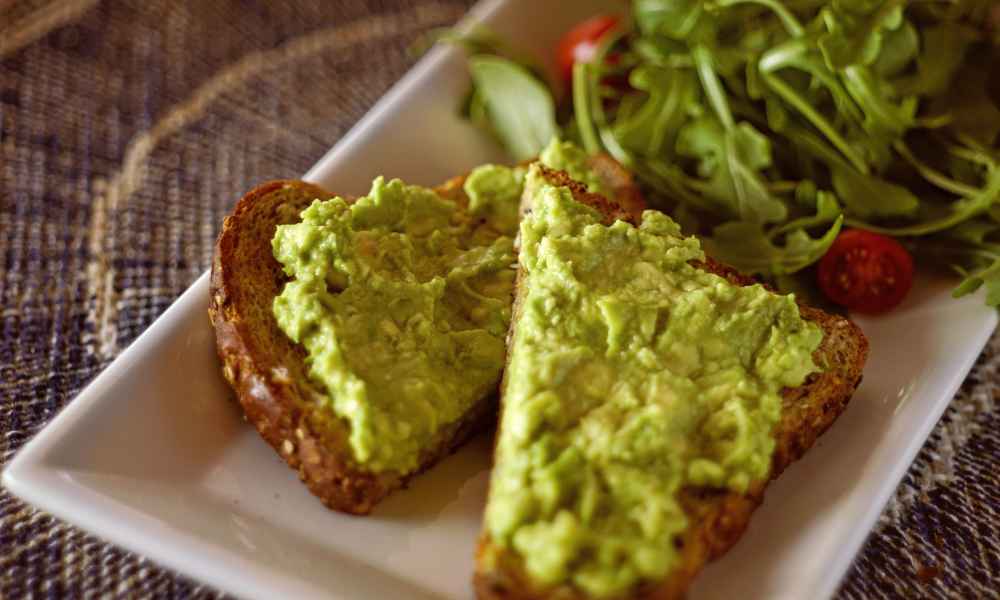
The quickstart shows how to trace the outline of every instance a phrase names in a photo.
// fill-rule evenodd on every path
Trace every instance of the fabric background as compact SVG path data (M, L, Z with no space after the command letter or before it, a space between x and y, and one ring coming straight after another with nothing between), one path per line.
M239 1L172 2L168 0L0 0L0 462L1 466L209 266L213 242L223 216L243 192L261 180L301 175L412 65L411 45L425 31L454 22L472 4L467 0L399 1ZM996 335L905 479L840 590L841 598L998 597L1000 587L1000 419L995 396L1000 379L1000 338ZM0 597L216 597L217 593L70 527L0 491Z

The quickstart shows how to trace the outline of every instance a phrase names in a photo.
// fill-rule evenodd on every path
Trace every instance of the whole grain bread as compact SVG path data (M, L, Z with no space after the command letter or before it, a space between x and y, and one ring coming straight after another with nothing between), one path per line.
M442 428L421 455L417 472L405 474L393 472L372 473L356 463L348 443L349 427L328 409L324 394L308 377L303 346L293 342L280 330L272 312L272 304L287 279L272 252L271 241L278 225L298 222L300 212L316 199L329 199L335 195L307 182L289 180L264 183L244 196L224 223L213 259L209 315L216 332L217 350L223 364L223 374L235 391L245 415L268 444L290 465L314 494L329 508L360 515L369 513L376 503L416 474L452 451L495 416L495 396L483 398L460 420ZM460 203L463 199L460 177L439 187L437 192Z
M769 479L755 482L745 494L702 487L688 487L681 491L681 502L691 524L677 541L680 558L678 565L663 580L642 584L621 599L664 600L682 598L690 583L706 563L722 555L736 543L746 528L753 512L762 501L768 483L780 475L787 466L804 455L843 411L860 382L868 351L868 341L858 326L846 318L831 314L799 302L800 315L822 328L824 338L812 357L823 371L812 374L802 386L783 390L782 416L774 431L776 442ZM588 596L572 586L545 588L533 584L517 554L494 544L485 531L479 542L474 587L480 600L587 600ZM641 217L641 204L625 205L588 192L564 173L543 168L542 172L549 184L570 187L576 200L600 211L608 225L617 220L638 224ZM699 267L739 285L750 285L758 282L708 257ZM523 271L519 268L517 290L507 348L517 334L516 324L521 311Z
M266 442L299 474L301 480L329 508L354 514L365 515L386 495L406 484L407 480L459 447L473 433L494 421L496 414L496 394L482 398L458 421L442 428L420 457L420 466L414 473L370 472L355 462L348 443L349 427L327 408L323 391L313 384L307 374L305 349L288 338L279 328L271 310L274 298L280 293L287 279L273 255L271 241L278 225L298 222L301 211L316 199L328 199L335 195L313 184L292 180L266 182L247 193L224 221L213 258L209 315L216 332L217 350L223 365L223 374L234 390L247 420L254 425ZM604 182L625 205L641 202L629 174L610 159L602 156L591 159L591 166L600 173ZM457 176L434 189L439 194L465 209L469 202L463 190L465 176Z

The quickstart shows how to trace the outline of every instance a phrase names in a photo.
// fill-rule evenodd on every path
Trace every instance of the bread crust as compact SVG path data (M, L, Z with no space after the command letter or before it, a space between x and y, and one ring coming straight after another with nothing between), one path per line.
M776 446L768 479L754 483L746 493L691 487L682 490L680 499L691 525L680 538L678 564L663 581L642 584L616 600L674 600L682 597L694 578L707 563L728 551L744 533L753 512L762 501L767 485L789 465L803 456L844 410L862 378L862 372L868 353L868 341L858 326L848 319L806 305L799 301L801 317L820 326L825 336L812 357L824 370L811 375L803 385L782 391L782 417L775 429ZM473 582L477 597L482 600L587 600L589 596L568 585L539 589L529 578L519 557L508 549L496 546L484 530L477 549L477 566ZM550 184L569 187L577 200L600 211L606 225L623 219L635 225L641 220L642 204L634 202L626 206L593 194L565 174L542 167L543 174ZM758 281L708 257L699 267L720 276L737 285L752 285ZM521 313L523 272L519 267L511 329L508 335L508 348L516 334L515 324ZM506 387L506 371L501 389Z
M348 443L349 427L329 410L324 393L311 384L306 372L304 348L288 339L278 327L271 309L273 299L279 294L286 279L272 252L271 243L277 225L299 221L299 213L315 199L327 199L335 196L320 187L302 181L280 180L265 183L248 192L225 220L213 258L209 315L216 334L217 349L225 378L233 388L247 420L252 423L267 443L298 473L301 480L328 508L359 515L368 514L382 498L458 447L495 416L495 394L475 404L463 418L439 431L433 443L421 455L419 469L404 476L396 472L372 473L356 463ZM462 178L456 178L437 189L443 196L454 197L461 188Z

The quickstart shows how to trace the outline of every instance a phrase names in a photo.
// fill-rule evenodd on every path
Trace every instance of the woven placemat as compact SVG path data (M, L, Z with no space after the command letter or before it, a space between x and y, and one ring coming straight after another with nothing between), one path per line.
M98 0L0 0L0 385L0 461L5 465L13 454L209 266L213 242L222 218L242 192L263 179L299 175L318 159L413 63L408 48L425 31L455 21L471 4L466 0L396 1L197 2ZM842 587L842 598L996 597L1000 586L1000 505L1000 417L994 399L1000 379L1000 338L995 337L923 450ZM209 597L216 593L70 527L0 491L0 597Z

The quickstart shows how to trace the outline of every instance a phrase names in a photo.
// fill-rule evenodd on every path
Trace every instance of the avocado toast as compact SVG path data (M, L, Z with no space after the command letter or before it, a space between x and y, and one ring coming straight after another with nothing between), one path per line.
M515 259L510 238L500 230L515 228L523 168L485 166L431 190L382 180L364 202L368 208L359 213L353 199L319 202L335 196L320 187L300 181L273 181L246 193L224 223L212 264L210 312L225 377L233 388L248 420L328 508L365 515L385 496L463 443L471 433L495 418L495 397L503 361L503 345L512 298ZM388 252L404 233L371 197L385 193L413 194L414 216L409 220L414 246ZM607 158L585 159L609 192L626 205L640 202L628 174ZM444 314L447 325L435 316L430 328L422 323L413 306L391 305L386 288L406 289L394 298L437 303L423 314ZM458 245L434 237L427 227L461 228L463 239ZM349 313L360 322L342 336L323 325ZM376 286L356 271L366 264L379 272L391 271L391 280ZM432 353L439 358L415 356L425 363L409 373L401 372L404 353ZM337 244L353 248L354 264L333 268ZM567 156L556 147L548 155L549 163L569 169L579 156ZM413 399L433 398L432 402L397 402L408 375ZM358 231L333 233L323 231L326 223L337 221ZM393 258L404 255L424 264L400 267ZM355 275L361 283L358 293L345 293ZM370 404L382 408L369 419L361 409ZM418 216L424 205L435 205L434 215ZM343 343L343 352L331 357L329 347ZM381 249L381 256L365 258L357 254ZM435 285L444 289L426 293L421 288ZM510 177L515 176L517 189L510 194ZM382 220L378 228L360 221ZM326 235L341 242L322 243ZM378 238L364 232L380 231Z
M681 239L677 226L661 215L641 216L589 191L562 173L537 166L529 173L524 202L528 216L522 223L517 290L502 391L500 425L485 524L477 555L476 590L479 598L679 598L705 563L727 551L740 537L770 480L805 453L843 410L860 381L867 350L867 339L851 321L777 295L702 254L695 241Z
M329 392L310 375L309 352L289 337L276 320L272 306L290 279L274 256L271 243L279 226L300 223L300 213L317 200L334 197L322 188L300 181L275 181L258 186L239 201L232 215L226 219L217 245L212 272L212 293L209 312L216 334L218 352L223 363L223 374L235 391L247 419L320 500L332 509L364 515L385 495L405 484L406 479L453 450L493 414L492 390L472 400L462 417L442 426L419 452L418 466L407 471L368 469L353 454L350 425L332 410ZM441 195L461 196L461 182L450 182L438 190Z

